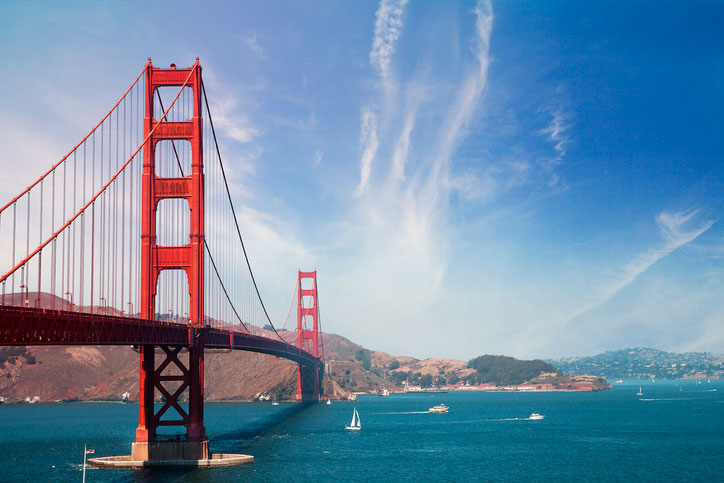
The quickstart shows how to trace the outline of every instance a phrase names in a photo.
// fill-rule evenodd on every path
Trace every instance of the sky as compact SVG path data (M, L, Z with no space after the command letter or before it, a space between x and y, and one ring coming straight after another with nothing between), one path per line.
M293 296L297 270L317 270L323 330L342 335L366 347L398 355L468 359L484 353L530 358L580 356L640 345L667 350L724 352L724 223L724 3L712 0L642 2L513 1L447 2L394 0L345 2L319 0L306 2L0 2L2 172L0 198L9 200L63 156L105 114L151 58L155 66L189 66L199 57L250 260L272 319L282 323Z

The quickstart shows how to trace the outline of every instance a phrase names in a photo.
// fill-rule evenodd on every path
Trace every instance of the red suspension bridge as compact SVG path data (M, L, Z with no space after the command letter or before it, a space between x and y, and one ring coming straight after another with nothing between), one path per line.
M37 180L0 209L0 272L0 345L134 345L139 352L139 419L130 459L140 461L177 459L206 460L210 457L204 425L204 349L219 348L260 352L298 362L297 399L318 400L322 392L323 362L319 317L316 272L299 272L297 282L297 337L281 337L272 323L260 295L245 249L198 61L190 68L156 69L150 61L104 118L65 156ZM164 403L153 404L160 395Z

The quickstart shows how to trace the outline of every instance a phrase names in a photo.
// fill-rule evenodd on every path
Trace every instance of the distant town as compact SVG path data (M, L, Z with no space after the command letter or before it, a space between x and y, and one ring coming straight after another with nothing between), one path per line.
M724 355L720 354L695 352L677 353L648 348L630 348L614 351L609 351L592 357L574 357L548 361L565 373L586 373L614 379L724 379Z

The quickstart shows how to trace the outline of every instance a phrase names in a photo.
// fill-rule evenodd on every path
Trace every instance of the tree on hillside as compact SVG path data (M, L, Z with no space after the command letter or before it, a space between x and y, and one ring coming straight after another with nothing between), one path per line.
M367 370L370 370L371 366L371 351L362 348L356 351L355 359L361 362L363 367Z
M541 360L519 360L512 357L504 356L484 355L473 359L468 363L468 367L476 370L476 379L478 383L492 383L498 385L515 385L520 384L539 375L542 372L559 372L554 366Z
M420 386L425 387L430 387L432 384L432 376L429 374L424 374L420 379Z
M400 366L400 364L398 360L392 360L394 361L390 362L389 367L390 370L395 370L399 368Z

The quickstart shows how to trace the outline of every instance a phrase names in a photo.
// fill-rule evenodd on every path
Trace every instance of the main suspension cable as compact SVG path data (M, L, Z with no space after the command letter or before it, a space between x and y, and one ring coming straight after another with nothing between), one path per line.
M286 342L277 331L269 316L260 294L249 260L245 247L232 200L223 164L219 147L209 106L204 84L202 79L201 84L202 90L211 128L215 146L219 159L219 163L223 180L231 210L239 240L241 245L244 256L257 296L266 318L275 333L280 340Z

